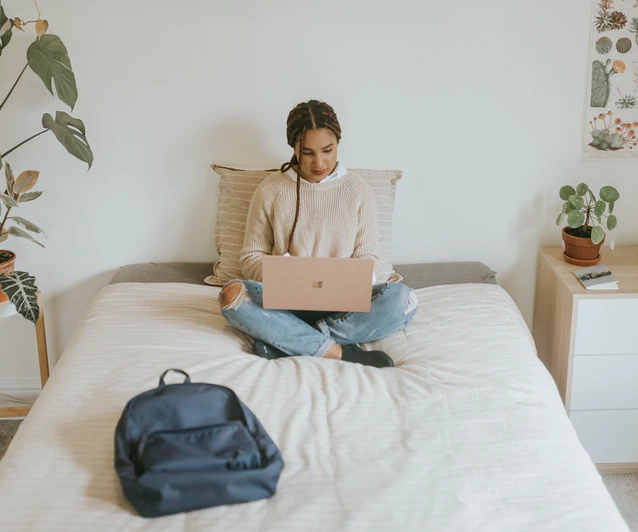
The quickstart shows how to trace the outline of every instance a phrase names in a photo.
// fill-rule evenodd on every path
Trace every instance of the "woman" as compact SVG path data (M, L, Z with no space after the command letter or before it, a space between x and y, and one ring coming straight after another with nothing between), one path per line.
M381 266L377 230L377 211L372 189L361 177L348 171L337 160L337 148L342 134L334 109L324 102L311 100L299 104L288 114L287 139L294 152L291 160L263 181L257 188L250 203L243 248L240 255L240 268L245 279L228 281L220 293L219 300L222 314L230 324L254 338L253 354L270 359L294 355L317 356L381 367L393 367L393 360L383 351L365 351L356 344L378 339L403 329L411 320L416 312L416 294L401 283L373 283L370 312L323 312L271 310L263 309L261 260L264 255L282 255L373 259L377 275Z

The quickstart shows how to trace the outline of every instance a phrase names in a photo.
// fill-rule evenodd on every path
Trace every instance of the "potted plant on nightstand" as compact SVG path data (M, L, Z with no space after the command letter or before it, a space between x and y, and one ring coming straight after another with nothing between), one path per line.
M565 248L563 255L566 261L572 264L584 266L590 266L598 263L600 259L599 251L605 239L605 232L604 225L610 231L616 227L617 219L613 212L616 202L620 196L617 190L611 186L605 186L601 188L599 193L600 199L597 199L592 190L584 183L580 183L576 189L568 185L562 187L559 192L561 199L565 202L555 224L560 226L567 217L567 226L563 227L562 236L565 243ZM610 247L613 251L614 243L613 238ZM605 216L606 221L602 221Z
M36 199L42 192L30 192L39 177L39 172L31 170L22 173L15 179L6 158L15 150L50 130L70 154L87 163L90 170L93 160L93 155L85 135L85 128L82 121L58 110L54 118L47 112L42 117L42 130L7 150L0 150L0 169L5 165L6 188L0 196L0 244L11 236L29 239L40 245L30 233L43 233L36 225L20 217L14 216L9 217L9 212L23 203ZM75 78L66 48L58 36L46 33L50 24L42 19L36 2L38 20L26 22L17 17L9 19L0 3L0 56L4 53L12 38L15 29L25 32L24 28L31 24L35 25L36 39L27 49L26 64L0 106L1 112L28 67L40 78L50 93L58 98L73 110L78 96ZM25 272L14 272L15 252L0 249L0 304L6 304L8 300L14 303L21 314L35 322L39 311L35 296L37 289L34 278ZM2 203L6 210L2 214Z

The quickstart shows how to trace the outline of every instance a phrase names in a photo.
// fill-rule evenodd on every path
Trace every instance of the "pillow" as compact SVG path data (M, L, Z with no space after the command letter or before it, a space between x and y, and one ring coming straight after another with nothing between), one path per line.
M267 170L230 168L213 164L212 169L221 176L219 187L219 195L216 222L214 232L215 246L220 259L213 265L213 274L205 279L206 283L215 286L222 286L231 280L243 278L239 266L239 256L243 247L246 219L252 195L259 184L267 177L278 169ZM378 170L349 168L348 170L361 176L372 188L377 203L379 240L382 266L377 283L386 282L398 282L403 278L394 271L389 259L392 245L392 220L396 183L402 176L402 170Z

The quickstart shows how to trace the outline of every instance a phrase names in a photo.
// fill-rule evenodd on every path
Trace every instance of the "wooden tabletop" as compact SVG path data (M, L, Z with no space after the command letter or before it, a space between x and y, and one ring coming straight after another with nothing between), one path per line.
M593 295L602 293L606 296L633 294L638 294L638 247L617 247L612 252L608 247L600 249L601 259L598 264L604 264L618 280L619 290L586 290L572 272L583 267L567 263L563 257L563 248L542 248L541 251L545 256L558 275L566 284L573 294Z

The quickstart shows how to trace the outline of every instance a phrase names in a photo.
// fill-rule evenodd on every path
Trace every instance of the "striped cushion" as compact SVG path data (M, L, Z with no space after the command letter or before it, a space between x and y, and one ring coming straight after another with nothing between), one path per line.
M219 259L213 266L213 274L205 279L206 283L215 286L222 286L230 280L243 278L239 268L239 256L243 246L246 220L251 198L258 185L273 172L278 170L239 169L225 167L213 164L212 169L220 175L218 208L214 233L215 244ZM376 199L379 225L379 238L381 257L384 264L377 282L398 281L402 278L395 273L389 259L392 245L392 219L395 195L395 185L402 175L400 170L353 169L348 170L361 176L372 188Z

